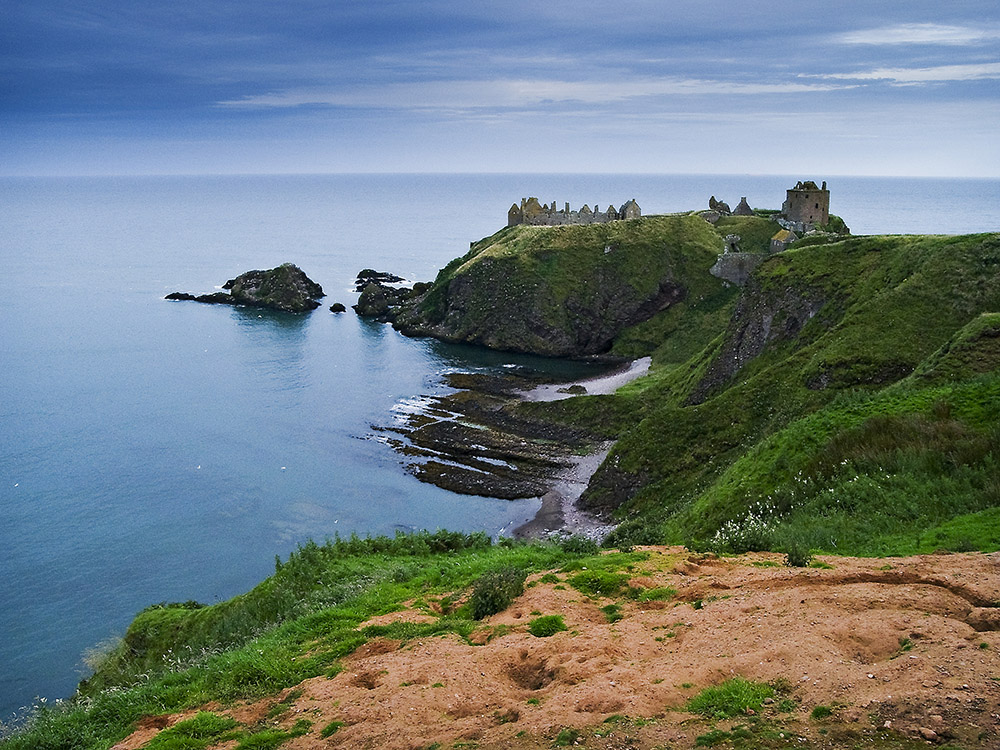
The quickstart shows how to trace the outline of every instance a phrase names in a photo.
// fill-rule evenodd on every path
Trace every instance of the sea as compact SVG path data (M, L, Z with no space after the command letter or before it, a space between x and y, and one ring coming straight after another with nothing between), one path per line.
M309 539L444 528L503 535L534 516L540 500L507 501L458 495L415 480L384 440L385 432L427 397L445 391L441 378L453 371L528 371L558 378L594 374L594 365L501 353L401 336L387 325L327 311L330 304L355 302L354 279L363 267L392 272L412 281L430 281L442 266L506 224L507 209L523 197L602 208L635 198L645 215L705 208L711 195L735 206L744 195L753 206L777 208L798 179L828 180L832 212L843 217L854 233L962 233L1000 231L1000 180L864 178L811 175L658 175L398 174L394 175L203 176L0 178L0 539L0 721L12 724L35 703L67 698L87 671L84 654L121 636L137 611L162 601L218 602L250 589L273 571L275 562ZM328 293L323 307L304 316L163 300L170 291L210 292L244 271L275 266L295 262Z

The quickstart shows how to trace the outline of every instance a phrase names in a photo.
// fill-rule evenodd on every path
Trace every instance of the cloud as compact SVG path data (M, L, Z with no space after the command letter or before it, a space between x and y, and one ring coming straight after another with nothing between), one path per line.
M417 109L462 109L530 107L554 103L612 104L636 98L681 95L753 95L810 93L846 88L844 84L782 83L751 83L672 78L662 78L619 82L518 79L440 81L377 85L339 89L317 88L292 89L219 102L219 107L237 109L291 108L305 106L326 106Z
M981 44L993 40L1000 39L1000 28L981 28L926 23L922 24L905 24L848 32L836 35L833 39L840 44L859 45L912 45L916 44L929 45L968 45Z
M886 80L901 85L909 85L929 83L970 81L1000 78L1000 62L988 63L961 64L919 68L881 68L863 72L821 75L816 77L831 79L858 80L863 81L867 80L876 81Z

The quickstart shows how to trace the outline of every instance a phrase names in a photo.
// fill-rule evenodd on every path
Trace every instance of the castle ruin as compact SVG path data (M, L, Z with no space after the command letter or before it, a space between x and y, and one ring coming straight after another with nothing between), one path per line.
M581 225L607 222L641 217L641 210L635 200L631 199L616 210L613 205L609 205L607 210L602 212L596 204L592 211L585 203L579 211L570 211L570 203L565 203L564 209L557 209L555 201L550 204L540 204L536 197L522 198L520 206L514 202L508 212L508 226L523 224L537 226Z
M819 225L829 224L829 201L830 195L825 180L819 188L814 181L799 181L794 187L786 191L786 199L782 205L782 217L788 224L785 228L793 231L802 232L809 231Z

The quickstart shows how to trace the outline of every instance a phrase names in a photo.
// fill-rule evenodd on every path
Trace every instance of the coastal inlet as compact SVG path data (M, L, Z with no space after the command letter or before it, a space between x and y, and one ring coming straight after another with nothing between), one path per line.
M525 402L554 401L578 395L600 395L610 393L648 370L650 359L645 358L593 379L555 384L516 370L509 374L451 373L443 378L451 393L405 400L395 406L393 424L385 426L373 425L374 437L398 451L407 470L420 480L457 493L509 499L542 498L543 506L535 520L515 531L520 536L540 536L557 531L602 536L613 527L576 509L576 502L611 445L603 436L537 416L536 411L520 408Z

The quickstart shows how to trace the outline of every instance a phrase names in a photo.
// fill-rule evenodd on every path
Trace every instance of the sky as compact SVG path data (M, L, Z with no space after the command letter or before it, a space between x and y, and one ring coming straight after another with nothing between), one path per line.
M571 172L880 175L1000 177L1000 5L994 0L828 0L630 0L626 2L384 0L0 0L0 175L391 172Z

